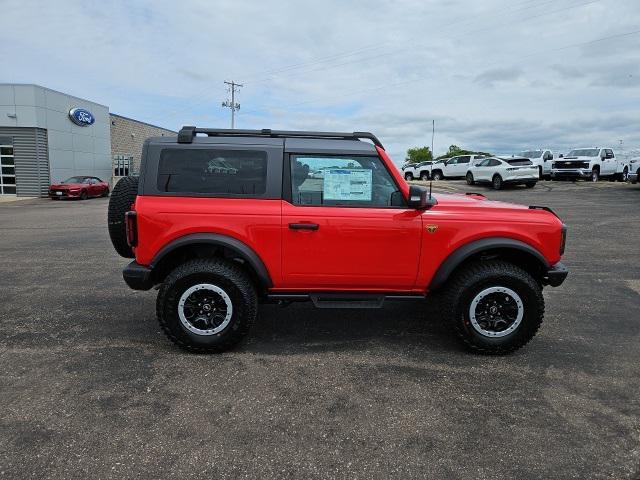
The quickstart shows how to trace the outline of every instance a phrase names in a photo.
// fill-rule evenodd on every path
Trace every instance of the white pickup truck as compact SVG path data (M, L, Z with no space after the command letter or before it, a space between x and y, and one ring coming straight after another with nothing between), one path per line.
M551 175L553 179L564 178L584 178L596 182L602 177L608 177L611 179L626 181L629 173L629 166L628 162L615 156L614 151L610 148L595 148L583 148L571 150L564 158L560 158L554 161L552 165Z
M536 150L529 150L520 152L517 156L527 158L538 168L539 174L539 178L549 177L551 173L554 156L553 152L549 149L538 149Z
M640 179L640 157L632 158L629 163L629 169L628 180L633 183L637 183Z

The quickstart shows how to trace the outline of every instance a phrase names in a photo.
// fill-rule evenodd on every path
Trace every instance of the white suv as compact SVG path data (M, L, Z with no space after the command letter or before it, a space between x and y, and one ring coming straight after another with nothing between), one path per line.
M539 169L539 178L541 179L546 176L551 176L552 162L554 158L554 155L552 151L548 149L539 149L535 150L529 150L521 152L516 156L527 158Z
M465 176L471 164L479 160L486 158L486 156L474 154L475 155L462 155L449 158L439 162L434 163L432 166L432 176L434 180L440 180L444 178L466 177Z
M489 157L474 163L468 170L466 174L466 178L467 184L472 185L479 183L483 183L490 184L494 189L498 190L507 184L524 184L527 188L531 188L536 185L538 178L538 167L533 165L532 161L527 158L521 157Z
M418 178L422 180L429 180L430 176L429 177L430 167L432 161L425 161L415 164L408 164L403 166L402 169L405 180L409 181Z
M626 161L616 157L614 151L609 148L595 148L584 148L571 150L566 156L553 162L551 175L554 179L563 177L582 178L587 178L596 183L601 177L608 177L619 180L626 181L629 171L629 166Z

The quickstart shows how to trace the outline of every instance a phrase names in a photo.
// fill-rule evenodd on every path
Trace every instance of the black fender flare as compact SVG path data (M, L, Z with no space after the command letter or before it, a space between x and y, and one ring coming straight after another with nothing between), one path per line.
M504 237L490 237L473 241L463 245L450 254L440 265L436 271L429 285L429 290L432 291L437 289L443 285L447 281L454 270L470 257L479 253L485 252L489 253L493 250L502 249L507 249L520 251L528 254L537 259L546 271L550 268L549 262L545 258L539 251L527 243L517 240Z
M150 268L157 266L162 259L175 250L190 245L212 245L227 248L236 253L238 257L244 260L255 272L259 280L265 288L271 288L273 283L265 264L254 250L243 242L235 238L225 235L210 233L197 233L185 235L174 240L160 249L153 258L150 263Z

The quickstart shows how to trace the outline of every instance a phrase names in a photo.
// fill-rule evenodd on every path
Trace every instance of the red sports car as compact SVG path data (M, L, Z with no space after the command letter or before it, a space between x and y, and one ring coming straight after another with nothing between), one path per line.
M90 176L74 176L60 183L52 184L49 189L49 195L51 199L70 198L77 198L84 200L90 197L96 197L100 196L105 197L109 195L109 184L99 178Z

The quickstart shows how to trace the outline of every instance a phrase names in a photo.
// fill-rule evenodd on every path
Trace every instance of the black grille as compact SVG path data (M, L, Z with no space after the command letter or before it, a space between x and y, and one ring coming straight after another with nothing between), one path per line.
M557 161L553 163L553 168L588 168L589 164L588 162L582 161Z

